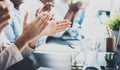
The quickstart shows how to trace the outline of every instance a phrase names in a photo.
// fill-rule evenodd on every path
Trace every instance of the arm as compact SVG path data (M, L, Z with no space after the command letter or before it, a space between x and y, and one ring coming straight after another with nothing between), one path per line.
M72 26L74 19L77 13L82 6L82 2L80 1L78 2L77 2L73 4L74 3L69 4L69 9L64 18L65 19L69 19L67 20L71 21L72 24L70 25Z
M37 17L36 18L36 19L24 28L22 35L13 43L15 44L10 45L10 46L0 53L0 70L5 70L10 66L19 61L23 58L21 54L22 50L25 48L25 44L27 43L34 38L40 34L45 28L48 24L48 21L54 16L52 15L47 12L44 13L42 13ZM8 23L8 21L10 17L8 13L8 9L7 8L3 8L2 5L1 1L0 4L0 9L3 9L1 10L0 11L0 31L2 31L2 30Z
M0 70L5 70L10 66L15 63L21 60L22 58L21 54L17 48L14 44L11 44L8 48L3 51L0 52ZM7 7L3 5L5 4L1 1L0 2L0 33L7 24L8 26L8 22L10 18L10 15ZM0 46L0 48L1 48L1 47ZM14 55L13 56L13 54L14 54Z
M10 17L9 13L8 8L4 6L4 3L0 1L0 33L7 24L8 26L8 21Z
M44 5L48 2L50 2L54 3L54 0L40 0Z
M42 35L40 35L31 41L30 42L29 44L31 48L35 48L35 45L39 38L43 36L51 36L55 34L63 31L67 28L71 26L70 25L71 22L67 20L62 20L60 21L52 22L48 24L48 25L45 29L41 34Z
M71 28L75 17L77 13L78 12L75 12L69 9L67 13L64 18L65 19L69 19L67 20L71 21L72 25L71 23Z
M17 45L11 44L10 46L0 53L0 70L5 70L12 65L19 61L23 59L22 55L21 54L21 53L16 46Z
M25 26L24 27L22 35L14 42L19 50L22 51L24 49L24 45L36 37L38 37L42 32L48 24L48 22L52 17L53 19L53 15L51 15L51 14L47 12L44 12L42 13L37 17L36 18L34 21ZM24 23L25 25L27 20L25 18Z

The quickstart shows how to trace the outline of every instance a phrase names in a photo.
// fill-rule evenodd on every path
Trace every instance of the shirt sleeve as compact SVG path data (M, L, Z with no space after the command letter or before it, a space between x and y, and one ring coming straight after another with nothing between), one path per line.
M14 42L15 36L13 29L13 24L12 19L9 23L9 25L8 25L4 28L4 32L6 36L10 42Z
M28 56L30 55L28 54L31 54L34 49L30 48L29 44L30 43L26 44L24 50L22 51L22 55L24 58Z
M0 70L5 70L14 64L18 62L23 59L23 57L20 52L18 48L17 48L15 44L11 44L10 46L0 53Z

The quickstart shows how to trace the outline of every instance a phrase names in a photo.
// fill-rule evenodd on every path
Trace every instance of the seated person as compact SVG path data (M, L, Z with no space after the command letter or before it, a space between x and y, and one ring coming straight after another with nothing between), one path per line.
M68 20L51 21L48 25L44 32L43 32L45 35L52 35L52 34L58 33L58 32L64 31L67 27L69 27L70 23ZM41 11L47 11L50 12L52 6L52 3L51 2L46 3L45 6L43 6L43 8L39 10L37 10L39 15L39 12L41 12ZM38 38L38 39L36 38L37 42L40 42L38 46L41 44L41 38ZM42 43L44 38L42 38ZM33 42L31 42L32 44ZM29 13L32 14L32 13ZM36 15L37 16L37 14ZM38 39L40 39L38 40ZM42 1L42 0L41 0ZM44 1L44 0L43 1ZM23 6L24 7L24 6ZM36 11L36 10L35 10ZM29 12L29 11L28 11ZM35 15L34 15L35 16ZM36 45L36 44L35 44Z
M35 37L40 36L42 36L42 33L44 29L45 29L48 24L48 22L49 22L52 17L53 19L53 15L47 12L43 12L31 22L30 23L30 24L26 25L27 14L26 13L26 17L25 15L26 19L24 21L24 23L26 26L23 27L23 32L17 40L15 40L15 42L9 45L9 47L2 49L1 48L3 47L1 44L0 49L1 49L0 54L0 70L5 70L12 65L23 59L22 52L23 54L23 51L24 51L24 53L25 56L28 52L29 51L25 51L24 50L27 49L27 50L30 49L28 50L32 49L27 45L29 41L32 41ZM0 10L1 8L0 13L0 33L7 24L8 26L8 21L10 18L9 10L8 10L7 6L4 5L3 1L0 1Z
M85 16L85 10L88 5L90 1L91 0L87 0L83 2L81 2L82 4L81 8L79 9L74 17L75 18L71 20L72 22L72 27L67 30L65 30L67 31L63 34L62 39L83 39L84 37L82 34L81 30L81 26ZM79 4L77 4L77 2L72 6L74 7L78 5L79 8ZM68 1L67 3L69 3ZM68 0L66 0L66 1L67 1ZM72 3L71 2L71 4L72 4ZM76 5L75 6L75 4L76 4ZM66 36L67 36L67 37L66 38Z
M71 4L69 5L69 9L65 17L61 17L61 19L59 15L60 15L57 11L57 9L54 9L54 7L51 8L51 13L55 13L55 20L53 21L57 21L60 22L60 23L58 23L62 25L61 23L60 20L62 19L63 21L63 18L68 20L72 22L73 22L73 19L76 14L80 8L78 7L81 6L81 2L76 2L78 3L73 4L75 5ZM60 33L55 34L56 30L55 32L50 31L53 30L55 30L57 28L53 27L58 25L58 24L53 24L53 26L51 22L51 25L47 25L50 27L48 29L50 30L47 30L47 33L52 34L48 36L52 36L55 37L60 38L64 33L66 29L64 29L64 31L60 31ZM40 0L38 1L44 5L46 5L47 2L48 4L48 0ZM46 37L45 40L43 40L44 38L41 40L41 38L37 41L37 45L35 46L39 46L41 43L41 41L46 41ZM54 0L49 1L54 4ZM38 9L37 12L38 13L39 13ZM76 8L78 9L73 9ZM50 11L49 9L48 11ZM40 5L41 5L41 4L40 3ZM50 6L49 5L49 7L50 7ZM41 11L41 8L40 9ZM63 22L63 24L64 24L64 23ZM59 25L59 26L60 26L61 25ZM55 29L53 29L53 28L54 28ZM57 30L57 32L58 32L58 31Z
M10 42L14 42L21 34L23 29L23 22L20 17L20 15L19 9L22 2L23 4L23 0L15 1L17 0L11 0L11 1L14 5L14 7L12 11L13 13L12 14L11 19L12 17L12 20L10 24L6 26L5 31L5 33ZM47 30L43 31L48 34L44 34L47 35L48 35L52 33L56 33L64 30L68 27L69 24L68 23L69 21L65 22L61 22L65 20L63 20L61 21L60 20L60 24L58 21L59 24L56 24L56 22L52 22L48 25ZM53 4L49 3L45 5L41 11L43 11L50 10L52 5ZM54 26L54 28L57 28L55 29L49 27ZM18 12L19 14L15 13L14 12ZM61 24L61 26L59 26L57 25ZM65 25L66 24L68 25ZM63 26L65 27L62 27Z
M21 35L23 27L23 21L20 10L19 11L20 6L23 2L25 0L21 0L17 1L15 0L10 0L13 4L15 6L10 9L10 14L11 16L9 24L4 28L4 32L7 38L10 42L13 42Z

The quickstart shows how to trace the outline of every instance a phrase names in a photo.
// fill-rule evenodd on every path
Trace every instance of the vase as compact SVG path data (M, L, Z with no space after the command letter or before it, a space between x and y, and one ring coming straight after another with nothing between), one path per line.
M119 70L119 67L116 65L112 67L108 66L105 66L105 70Z
M116 40L116 44L119 45L120 45L120 40L118 35L119 33L119 31L110 31L110 35L113 36L115 36Z

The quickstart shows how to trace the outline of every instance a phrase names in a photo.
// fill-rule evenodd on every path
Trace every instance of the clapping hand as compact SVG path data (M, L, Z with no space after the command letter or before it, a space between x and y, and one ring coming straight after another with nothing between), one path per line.
M53 3L51 2L47 2L42 9L38 9L36 12L36 17L39 13L47 11L48 12L52 11L51 10L52 5L53 7Z
M24 45L38 36L39 36L46 27L47 26L49 21L50 21L51 18L53 18L53 14L51 14L47 12L43 12L39 14L33 21L28 24L27 25L27 20L28 14L26 14L24 21L24 25L26 26L24 26L22 35L14 42L15 44L18 48L19 49L22 51L22 50L24 47L23 48Z
M60 32L64 31L66 28L70 27L71 22L68 20L59 20L61 21L52 22L48 24L47 28L45 28L45 30L41 33L44 35L52 35L57 33Z
M71 3L69 5L69 9L72 11L76 12L82 7L82 3L83 2L79 1L75 3L72 2L72 0L71 1Z
M3 1L0 1L0 33L7 24L8 26L8 22L10 18L9 10L8 10L7 6L4 5Z

